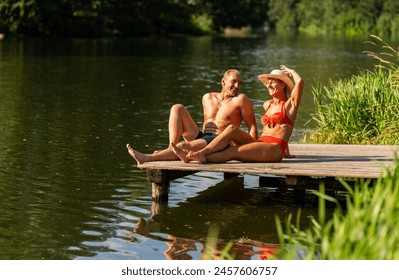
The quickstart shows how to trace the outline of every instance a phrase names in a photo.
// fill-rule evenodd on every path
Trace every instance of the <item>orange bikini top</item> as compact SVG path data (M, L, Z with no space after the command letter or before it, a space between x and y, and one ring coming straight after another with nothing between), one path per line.
M285 101L283 101L281 105L281 111L275 113L269 117L267 114L267 112L270 107L270 103L264 114L261 119L262 125L264 126L268 125L269 127L273 127L278 124L287 124L291 126L294 126L294 124L292 120L286 115L285 110Z

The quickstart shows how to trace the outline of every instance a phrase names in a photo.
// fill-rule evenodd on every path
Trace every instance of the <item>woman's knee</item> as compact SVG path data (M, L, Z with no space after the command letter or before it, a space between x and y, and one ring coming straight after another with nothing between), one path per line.
M238 129L235 125L231 124L227 126L226 129L227 131L232 132L236 131Z

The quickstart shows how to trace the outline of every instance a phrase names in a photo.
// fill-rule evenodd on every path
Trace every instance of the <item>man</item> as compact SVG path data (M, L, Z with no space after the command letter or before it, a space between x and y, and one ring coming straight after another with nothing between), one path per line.
M173 105L171 111L169 119L169 139L170 143L167 149L151 154L144 154L135 150L127 143L127 147L129 154L140 164L151 161L175 160L179 159L172 149L172 144L184 149L192 151L196 151L202 149L221 133L227 126L232 125L239 127L243 120L250 135L256 140L258 135L257 130L253 107L249 98L245 95L239 93L242 80L240 73L236 69L231 69L226 71L221 81L221 92L215 92L207 93L203 96L202 101L204 117L203 128L201 132L187 110L183 105L179 104ZM182 136L185 141L179 142Z

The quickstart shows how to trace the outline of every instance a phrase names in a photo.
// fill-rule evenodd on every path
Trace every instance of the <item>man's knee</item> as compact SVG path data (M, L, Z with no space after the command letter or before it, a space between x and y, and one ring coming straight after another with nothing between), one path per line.
M185 111L185 109L184 105L180 104L174 104L173 106L172 104L171 111L172 112L178 112L184 109Z

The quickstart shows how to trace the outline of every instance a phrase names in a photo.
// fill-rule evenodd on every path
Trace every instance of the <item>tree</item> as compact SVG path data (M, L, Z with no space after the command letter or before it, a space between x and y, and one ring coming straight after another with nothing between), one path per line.
M255 28L257 28L265 24L268 20L267 16L268 0L240 0L236 1L224 0L205 0L203 4L207 5L209 8L208 14L209 13L212 20L215 31L219 31L222 29L227 27L238 28L249 26Z
M268 15L269 19L269 24L272 29L276 29L279 32L287 32L291 33L296 32L298 26L298 22L297 18L296 13L297 0L289 0L285 1L275 0L270 0L269 3Z

